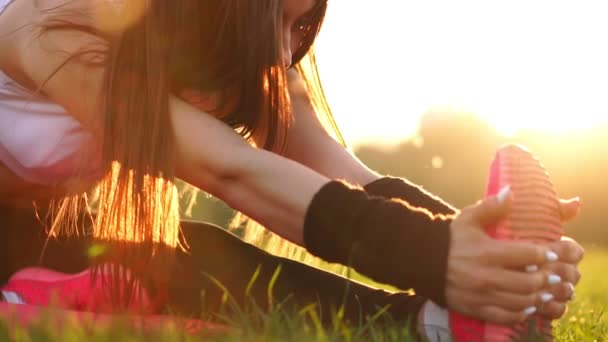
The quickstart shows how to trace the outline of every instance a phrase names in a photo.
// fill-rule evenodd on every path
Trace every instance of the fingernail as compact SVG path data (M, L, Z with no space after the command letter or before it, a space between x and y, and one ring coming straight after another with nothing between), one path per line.
M530 307L524 310L524 314L528 316L532 315L533 314L537 311L537 308L533 306L531 307Z
M500 204L504 203L510 194L511 190L511 187L508 185L501 189L497 195L497 199Z
M561 277L558 275L552 274L548 276L548 283L551 285L557 284L561 282Z
M575 197L577 198L573 199L573 204L575 205L576 209L576 210L580 210L581 204L582 206L581 199L579 197Z
M550 293L543 293L541 296L541 301L544 303L546 303L554 299L554 295Z
M537 265L528 265L527 267L526 265L525 271L528 273L533 273L538 271L539 269Z
M571 292L570 300L574 300L576 296L575 293L575 289L574 285L570 282L567 282L566 285L570 288Z
M557 254L555 252L551 251L547 251L546 253L546 257L547 261L552 262L557 261L559 258Z

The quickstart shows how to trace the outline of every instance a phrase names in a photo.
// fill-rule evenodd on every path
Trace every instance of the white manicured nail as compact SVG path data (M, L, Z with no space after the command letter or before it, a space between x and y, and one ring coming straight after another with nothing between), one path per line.
M532 315L533 314L537 311L537 308L533 306L531 307L530 307L524 310L524 314L528 316Z
M558 260L559 258L557 254L555 252L551 251L547 251L546 253L546 257L547 261L552 262L554 262Z
M552 274L548 276L548 283L551 285L557 284L561 282L561 277L558 275Z
M497 195L497 199L500 204L501 202L501 204L505 202L511 191L511 187L508 185L501 189Z
M569 282L567 282L566 285L570 288L571 292L570 300L574 300L576 296L575 293L575 288L573 284Z
M525 271L528 273L533 273L538 271L539 269L537 265L528 265L527 267L526 265Z
M554 297L554 295L550 293L543 293L541 296L541 301L544 303L550 302Z

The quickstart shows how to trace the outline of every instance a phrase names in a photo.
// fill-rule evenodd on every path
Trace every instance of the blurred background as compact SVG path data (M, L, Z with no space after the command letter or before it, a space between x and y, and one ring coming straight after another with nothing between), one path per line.
M320 73L337 122L351 147L368 166L384 174L405 177L423 186L460 208L483 197L490 163L497 148L509 142L524 144L542 160L563 199L580 195L583 207L580 217L566 227L567 234L579 240L585 247L600 246L608 247L608 206L606 202L608 187L608 22L605 18L607 4L601 1L459 0L331 0L328 15L317 45ZM230 219L231 211L221 204L202 195L193 215L225 226Z

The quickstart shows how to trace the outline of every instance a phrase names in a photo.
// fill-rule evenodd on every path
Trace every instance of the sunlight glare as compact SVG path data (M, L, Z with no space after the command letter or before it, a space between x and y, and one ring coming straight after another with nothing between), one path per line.
M343 129L347 138L356 141L401 139L411 137L415 132L421 115L436 106L462 108L481 116L504 134L512 134L521 129L536 128L551 132L564 132L574 129L585 129L601 123L608 123L608 103L605 99L608 92L608 23L603 16L608 6L604 1L582 1L514 0L510 1L482 0L451 1L447 0L404 1L399 0L331 0L326 22L318 42L319 66L329 100L339 124Z

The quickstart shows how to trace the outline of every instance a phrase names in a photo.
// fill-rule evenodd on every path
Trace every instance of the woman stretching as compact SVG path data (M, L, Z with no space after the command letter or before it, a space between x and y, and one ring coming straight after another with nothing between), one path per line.
M147 297L146 310L192 315L219 310L223 294L216 284L221 283L242 306L251 298L268 304L267 285L280 266L274 297L279 301L289 298L296 304L318 303L324 317L341 305L347 318L355 323L385 306L394 319L421 324L438 305L496 323L519 323L538 308L549 320L561 317L579 276L576 266L582 256L582 247L570 240L544 247L522 242L507 243L489 239L481 228L508 213L511 199L508 191L459 211L405 180L381 176L367 168L334 139L322 122L332 122L317 75L312 47L324 17L328 0L13 0L0 0L0 175L2 250L8 254L0 260L0 284L19 277L19 270L35 266L76 275L93 265L93 274L111 300L112 308L102 307L106 300L64 299L69 309L106 310L129 307ZM215 226L181 220L175 179L181 179L222 200L276 234L327 261L351 266L371 278L404 289L414 288L416 295L383 292L293 261L272 256ZM43 286L5 291L7 300L36 305L49 303ZM562 201L563 219L574 217L579 203L575 201ZM93 243L107 247L91 261L86 252ZM54 273L42 271L29 279L40 284ZM524 272L528 265L538 265L538 272ZM46 212L51 218L48 228L41 219ZM93 206L88 200L94 192L96 200ZM250 287L253 274L258 280Z

